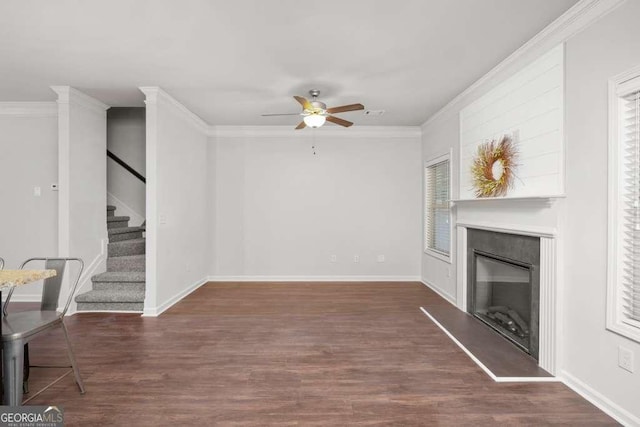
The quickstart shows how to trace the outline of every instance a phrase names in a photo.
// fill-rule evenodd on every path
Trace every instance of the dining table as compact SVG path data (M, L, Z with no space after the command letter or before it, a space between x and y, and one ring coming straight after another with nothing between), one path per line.
M46 279L57 275L56 270L48 269L46 270L0 270L0 302L2 298L2 291L25 285L37 281ZM2 375L3 393L2 404L10 406L19 406L22 404L21 400L13 391L11 384L22 384L23 376L23 371L16 372L8 367L12 365L9 360L5 360L5 356L7 352L3 352L3 361ZM2 333L2 324L4 320L4 313L0 306L0 315L3 321L0 324L0 336Z

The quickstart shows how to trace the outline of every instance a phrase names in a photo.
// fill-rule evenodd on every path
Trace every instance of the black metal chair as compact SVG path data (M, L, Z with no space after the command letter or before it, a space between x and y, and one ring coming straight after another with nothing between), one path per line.
M81 394L85 393L84 385L77 365L67 330L63 320L74 295L85 265L80 258L33 258L26 260L21 266L21 270L33 262L44 262L44 269L51 269L56 270L56 276L44 280L40 310L25 311L7 314L7 308L14 290L10 290L3 308L4 316L2 320L2 339L4 355L3 375L11 379L10 385L14 402L4 402L10 405L20 405L22 401L22 393L28 393L29 362L28 343L39 334L52 328L60 326L64 333L71 365L67 367L72 369ZM62 311L58 311L58 303L66 267L69 262L75 262L78 266L78 270L66 303ZM20 371L23 373L23 381L18 380ZM62 366L37 366L41 367L58 367Z

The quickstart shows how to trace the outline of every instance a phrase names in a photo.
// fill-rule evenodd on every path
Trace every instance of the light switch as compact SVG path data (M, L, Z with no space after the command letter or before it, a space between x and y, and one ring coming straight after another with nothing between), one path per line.
M40 197L41 195L41 187L37 186L35 186L33 191L33 195L37 197Z
M165 214L159 214L158 220L159 222L159 224L163 225L167 223L167 218Z

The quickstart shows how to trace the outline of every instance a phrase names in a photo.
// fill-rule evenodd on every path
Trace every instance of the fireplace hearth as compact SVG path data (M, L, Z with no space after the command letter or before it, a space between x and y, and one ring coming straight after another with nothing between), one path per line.
M467 234L468 268L467 311L476 318L537 360L538 356L540 261L540 238L484 230L468 229Z

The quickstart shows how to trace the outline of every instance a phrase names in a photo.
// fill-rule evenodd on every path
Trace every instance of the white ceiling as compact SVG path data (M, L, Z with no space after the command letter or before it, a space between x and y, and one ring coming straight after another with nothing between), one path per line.
M360 102L367 108L387 110L383 117L370 117L358 112L339 115L362 125L418 125L568 9L577 0L333 0L313 1L291 0L100 0L1 0L0 5L0 101L43 101L56 99L50 85L71 85L113 106L143 106L139 86L160 86L212 125L296 125L298 117L260 117L260 113L299 112L299 107L291 95L306 95L309 88L321 89L321 99L331 106Z

